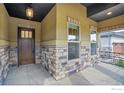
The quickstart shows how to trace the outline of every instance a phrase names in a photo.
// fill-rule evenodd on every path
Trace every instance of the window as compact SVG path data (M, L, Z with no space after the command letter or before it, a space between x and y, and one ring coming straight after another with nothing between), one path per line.
M92 31L94 32L91 32L91 42L96 42L96 31Z
M21 31L21 38L32 38L32 31Z
M91 43L91 55L96 55L96 43Z
M72 43L68 43L68 52L69 54L68 59L71 60L69 59L74 59L79 58L79 43L74 43L70 42Z
M68 60L76 59L79 58L79 26L75 24L69 23L68 30Z
M79 27L73 24L69 24L69 31L68 40L71 41L79 41Z
M96 42L96 31L91 31L90 39L91 43L91 55L96 55L97 51L96 47L97 49Z

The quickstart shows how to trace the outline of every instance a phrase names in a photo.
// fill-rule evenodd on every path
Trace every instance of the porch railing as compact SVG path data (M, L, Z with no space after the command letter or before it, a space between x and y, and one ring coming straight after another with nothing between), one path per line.
M113 64L115 64L120 60L124 60L124 53L111 52L107 51L99 51L99 58L101 59L101 63L102 62Z

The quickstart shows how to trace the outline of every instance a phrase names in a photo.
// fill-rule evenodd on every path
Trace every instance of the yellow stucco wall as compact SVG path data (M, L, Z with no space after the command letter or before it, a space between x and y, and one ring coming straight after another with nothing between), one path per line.
M43 20L41 23L41 29L42 33L41 40L42 41L41 44L44 45L67 45L67 16L69 16L73 18L78 19L80 22L81 41L81 44L89 44L90 36L90 25L97 26L97 23L94 21L88 18L87 17L87 11L86 7L85 7L80 4L64 4L58 3L60 4L56 4L47 15Z
M85 45L86 43L86 45L89 44L90 38L90 31L89 27L90 25L94 25L97 26L97 23L92 20L88 18L87 17L87 11L86 7L85 7L80 4L57 4L57 20L56 18L57 22L57 39L56 37L57 41L56 44L59 45L67 45L67 16L69 16L73 18L78 19L80 21L80 25L81 39L81 44Z
M102 28L103 27L116 25L120 24L124 24L124 15L122 15L120 16L114 17L100 22L98 22L98 28Z
M17 46L17 36L18 26L24 27L28 27L35 28L35 40L36 44L40 44L41 38L41 24L42 23L28 20L26 20L18 18L10 17L9 26L9 35L10 45L13 46Z
M41 25L41 42L42 40L41 44L44 45L44 44L47 45L55 45L56 35L56 4L50 11L44 19L42 20Z
M96 21L95 21L89 18L87 18L88 22L89 25L92 26L96 26L97 28L98 24Z
M9 43L8 39L9 41L8 36L8 31L9 27L8 29L9 16L3 4L0 4L0 46L9 45Z
M83 6L79 4L56 4L47 15L40 24L40 22L31 21L17 18L12 17L6 18L8 16L3 16L4 18L0 19L2 20L5 19L4 24L9 24L9 27L3 26L3 22L1 26L4 27L5 32L1 32L0 31L1 35L0 37L6 40L10 39L10 45L13 46L17 46L17 30L18 26L31 27L35 28L36 36L35 35L36 41L36 43L39 43L41 41L43 42L40 44L55 45L67 45L67 16L69 16L79 20L80 22L81 41L81 44L89 44L90 35L90 31L89 26L92 25L97 26L97 23L94 21L88 18L87 17L87 12L86 7ZM8 30L9 28L9 38L7 37L8 35L8 33L6 33ZM3 40L1 41L0 39L0 42L3 42ZM4 7L4 5L1 6ZM5 43L7 43L6 41ZM3 15L0 15L1 16ZM2 35L3 34L5 35Z

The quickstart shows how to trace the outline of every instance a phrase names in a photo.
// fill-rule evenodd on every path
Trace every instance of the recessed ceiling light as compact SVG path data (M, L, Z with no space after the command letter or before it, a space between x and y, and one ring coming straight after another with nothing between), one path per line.
M107 15L111 15L112 13L113 12L108 12Z

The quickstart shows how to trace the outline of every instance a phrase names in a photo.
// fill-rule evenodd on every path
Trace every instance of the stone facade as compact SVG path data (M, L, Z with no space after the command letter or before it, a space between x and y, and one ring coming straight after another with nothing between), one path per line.
M42 64L54 78L57 80L65 77L66 75L65 71L66 71L65 67L67 67L64 65L67 65L67 48L66 47L62 47L50 46L41 46L41 62Z
M80 54L81 52L81 62L83 63L82 67L83 65L82 69L84 69L89 63L89 61L90 57L89 59L90 55L89 57L90 53L90 47L88 45L85 45L81 46L80 50L81 50Z
M87 63L89 62L88 57L89 59L89 46L82 46L80 47L81 51L80 50L80 55L79 59L75 59L75 60L68 61L68 51L67 46L63 46L59 47L55 46L41 46L41 62L42 64L55 79L58 80L63 78L69 75L79 71L85 68L86 64ZM90 63L92 63L91 61Z
M36 48L35 51L35 62L37 63L41 63L41 50L39 46L36 46L38 47L34 47Z
M80 71L82 64L80 58L78 59L73 60L69 61L71 60L68 61L68 51L67 46L63 47L65 46L61 47L56 47L56 64L57 62L56 69L57 71L55 75L53 75L57 80L69 75L70 75L79 71Z
M97 47L97 50L96 55L91 55L90 50L91 50L89 45L83 45L85 46L81 46L81 60L83 64L83 68L82 66L83 69L87 67L92 66L100 61L99 58L99 49Z
M6 79L8 71L9 71L9 48L7 47L0 47L0 84L3 84L3 81Z
M48 69L48 71L54 78L58 80L59 79L66 76L65 75L65 74L63 70L62 66L60 62L56 61L57 57L58 56L60 55L56 55L56 54L58 50L56 47L57 46L41 46L41 62L44 68L45 67L47 71ZM67 59L66 57L65 59Z
M9 62L11 66L17 66L18 64L18 60L17 47L10 47L9 50L9 58L10 56Z

